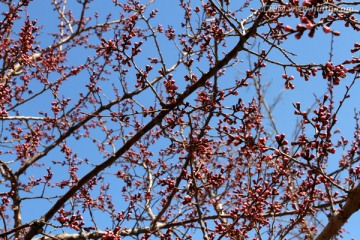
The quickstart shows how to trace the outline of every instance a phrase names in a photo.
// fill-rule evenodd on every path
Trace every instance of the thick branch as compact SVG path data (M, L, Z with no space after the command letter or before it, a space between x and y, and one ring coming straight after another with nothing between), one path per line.
M350 217L353 214L360 209L360 185L359 183L348 195L348 197L346 202L342 209L338 211L335 215L331 217L327 225L326 226L316 239L317 240L325 240L330 239L334 236L337 235L342 226L343 226Z

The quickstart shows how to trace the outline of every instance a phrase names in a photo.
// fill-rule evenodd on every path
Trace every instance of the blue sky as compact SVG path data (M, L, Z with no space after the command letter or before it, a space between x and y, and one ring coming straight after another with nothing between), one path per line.
M305 109L311 107L314 101L314 94L320 97L326 90L327 81L320 76L312 78L307 82L299 78L296 72L288 72L295 76L295 90L285 90L281 75L284 69L269 65L263 72L262 80L269 85L266 94L267 100L269 105L281 94L280 100L273 112L279 131L285 133L289 137L293 132L294 123L298 119L293 113L292 103L300 101ZM287 42L282 47L298 55L294 59L301 63L313 62L318 63L325 63L329 58L329 52L331 41L331 35L318 31L313 38L308 38L305 34L300 41L296 41L292 35ZM51 43L46 33L53 31L58 23L53 14L49 8L49 2L36 0L30 5L29 12L31 19L38 19L38 25L44 25L41 47L45 47ZM350 50L353 46L353 43L359 39L359 35L353 31L345 28L341 25L335 26L334 29L339 29L342 35L334 38L334 51L333 62L337 64L350 57ZM342 134L351 139L354 125L354 109L360 105L360 99L358 93L360 84L356 84L349 94L354 95L341 110L338 125L341 130ZM178 1L158 0L150 7L159 9L157 21L162 24L164 28L168 25L173 25L175 29L179 29L180 8L174 3ZM360 219L360 214L358 213L351 217L350 221L346 226L350 233L344 235L344 239L355 238L360 235L360 230L357 223ZM239 64L236 68L227 70L227 76L230 78L241 78L248 67L248 63L246 60L246 54L240 54L244 59L244 63ZM77 81L65 83L64 92L68 96L78 98L77 86L82 86L81 74ZM33 218L35 214L40 215L50 207L52 203L45 201L39 201L39 205L40 211L34 213L33 208L25 208L24 217L24 221L29 213ZM112 11L112 1L95 1L93 5L98 13ZM164 39L161 45L165 51L165 57L169 62L169 66L178 58L172 54L169 42ZM76 56L86 54L85 50L77 50L69 54L70 63L75 64L84 59ZM96 155L96 149L82 145L80 148L78 145L79 154L86 156L91 156ZM342 90L336 92L337 99L341 98L345 90L345 86L352 81L351 77L344 80L338 88ZM48 100L46 95L38 100L39 105L26 109L31 114L37 113L38 109L43 107L42 102ZM251 99L253 92L242 92L244 99ZM284 59L274 51L271 57L283 61ZM286 24L295 27L299 20L295 19ZM51 157L55 159L62 156L55 151ZM174 72L175 77L182 76L182 72ZM44 174L45 169L39 169L39 175ZM336 164L336 157L340 156L338 153L332 158ZM267 47L263 42L257 42L256 44ZM140 101L146 102L149 99L139 98ZM118 13L114 12L113 19ZM82 169L84 173L89 169ZM96 159L95 161L102 161L102 159ZM143 55L147 54L145 49Z

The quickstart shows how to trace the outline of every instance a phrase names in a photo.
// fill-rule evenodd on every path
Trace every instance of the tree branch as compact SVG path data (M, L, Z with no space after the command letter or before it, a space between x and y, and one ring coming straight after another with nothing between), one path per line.
M353 189L353 190L349 192L348 197L345 204L342 209L339 210L335 215L331 217L328 223L321 233L320 233L316 239L317 240L327 240L336 235L337 235L342 226L346 223L350 216L356 212L360 209L360 184Z

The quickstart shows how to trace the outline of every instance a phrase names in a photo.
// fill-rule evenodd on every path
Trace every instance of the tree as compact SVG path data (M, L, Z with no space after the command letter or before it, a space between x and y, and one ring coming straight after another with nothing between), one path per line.
M231 1L225 0L129 1L54 0L50 3L25 0L0 0L2 19L0 23L0 117L1 228L0 239L217 239L331 239L344 233L344 223L360 208L360 135L359 112L344 114L345 109L357 100L349 94L356 87L360 58L351 55L360 49L360 44L350 37L351 44L339 43L340 35L359 32L357 1L347 2L328 0L293 0ZM328 42L326 54L309 54L304 52L304 47L310 39L314 42ZM305 90L313 97L304 100ZM295 101L285 101L284 93Z

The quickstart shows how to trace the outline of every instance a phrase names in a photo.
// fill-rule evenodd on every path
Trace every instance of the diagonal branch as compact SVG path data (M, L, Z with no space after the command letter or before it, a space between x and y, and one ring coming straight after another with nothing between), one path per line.
M204 73L200 79L178 96L175 103L167 105L167 109L164 109L128 141L112 156L89 172L74 186L60 198L42 218L36 224L32 224L27 235L25 236L24 240L31 240L42 228L66 202L80 189L90 180L102 171L111 165L132 147L134 143L141 139L145 134L162 121L162 119L174 109L183 103L184 100L199 88L203 86L206 82L209 79L216 75L218 71L228 64L231 60L237 56L238 52L242 50L247 40L255 34L257 28L262 20L264 13L260 13L253 26L249 30L245 36L241 37L236 46L220 61L215 66L210 68L207 73Z
M331 217L328 223L321 233L320 233L316 239L317 240L327 240L334 236L338 234L338 233L341 228L351 216L353 214L359 210L360 208L360 184L353 189L353 190L349 192L348 197L345 204L342 209L339 210L335 215Z

